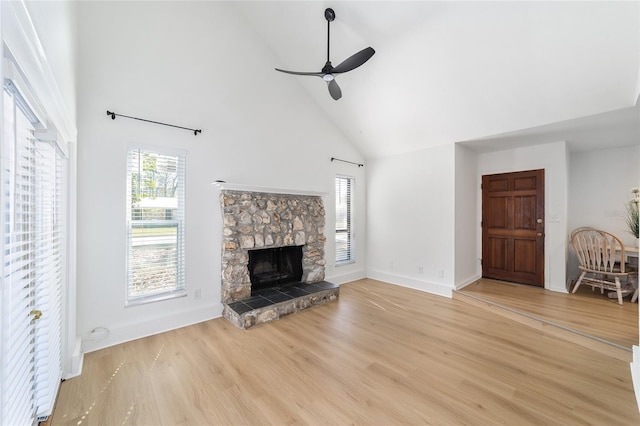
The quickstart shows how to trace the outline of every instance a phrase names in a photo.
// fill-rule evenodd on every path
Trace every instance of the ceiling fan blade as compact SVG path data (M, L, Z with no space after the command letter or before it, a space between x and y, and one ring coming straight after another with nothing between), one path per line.
M331 70L331 73L344 73L352 70L362 65L367 61L374 55L375 51L372 47L368 47L351 56L339 64Z
M329 92L331 96L334 100L338 100L342 97L342 93L340 88L335 79L333 79L328 82L328 86Z
M324 74L325 73L311 72L301 72L284 70L276 68L274 69L277 70L277 71L290 74L297 75L305 75L322 77Z

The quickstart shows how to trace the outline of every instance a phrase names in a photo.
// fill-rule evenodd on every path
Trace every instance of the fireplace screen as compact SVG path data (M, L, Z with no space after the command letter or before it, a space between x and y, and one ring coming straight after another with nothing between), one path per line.
M255 250L249 250L249 261L248 266L250 277L252 293L260 289L280 286L286 283L293 282L300 282L303 273L302 262L302 246L287 246L274 248Z

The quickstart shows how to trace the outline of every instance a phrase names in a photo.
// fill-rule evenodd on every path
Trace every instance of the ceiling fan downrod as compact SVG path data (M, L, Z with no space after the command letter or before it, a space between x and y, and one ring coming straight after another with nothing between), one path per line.
M327 61L322 71L325 72L329 72L332 68L330 60L330 24L335 18L335 13L333 9L327 8L324 13L325 18L327 21Z

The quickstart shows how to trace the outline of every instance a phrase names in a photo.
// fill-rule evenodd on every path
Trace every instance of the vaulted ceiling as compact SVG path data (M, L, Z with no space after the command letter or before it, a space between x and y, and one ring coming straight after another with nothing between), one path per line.
M331 59L334 66L368 45L376 49L376 54L360 68L336 77L344 96L336 102L330 97L325 83L320 78L282 74L277 76L292 85L299 85L344 134L369 158L398 154L447 143L462 142L477 150L502 149L513 144L531 144L568 140L578 149L593 149L613 141L601 141L597 135L606 134L605 125L621 134L618 145L638 143L638 117L636 104L639 89L640 43L640 2L483 2L387 1L281 2L260 1L234 3L241 17L271 51L274 67L300 71L319 71L326 60L327 23L324 17L325 7L333 7L337 18L331 25Z

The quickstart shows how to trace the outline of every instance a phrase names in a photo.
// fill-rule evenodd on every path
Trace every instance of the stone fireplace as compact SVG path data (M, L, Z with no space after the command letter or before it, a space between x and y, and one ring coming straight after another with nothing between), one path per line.
M325 268L324 246L325 212L321 196L227 190L222 190L220 196L223 219L222 268L222 301L224 305L223 316L244 329L289 314L313 305L336 299L338 295L338 286L324 282ZM279 257L294 252L300 252L284 261ZM252 290L252 278L256 285L262 288ZM265 286L261 283L266 280L276 280ZM295 278L283 278L295 272ZM273 303L265 305L265 298ZM288 264L278 266L283 261Z

